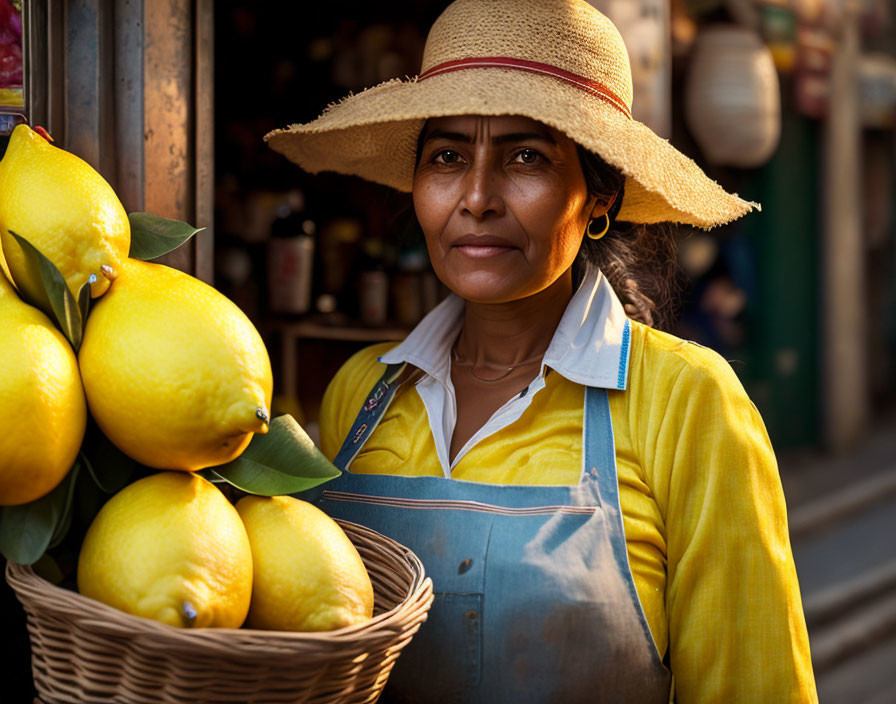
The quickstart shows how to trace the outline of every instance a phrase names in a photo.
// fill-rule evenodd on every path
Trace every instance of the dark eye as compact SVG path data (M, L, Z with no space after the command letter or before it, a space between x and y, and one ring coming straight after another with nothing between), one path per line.
M460 155L456 152L449 149L445 149L436 153L433 158L433 162L439 164L457 164L460 160Z
M533 149L525 148L516 153L514 160L520 163L529 165L537 163L542 157L540 153Z

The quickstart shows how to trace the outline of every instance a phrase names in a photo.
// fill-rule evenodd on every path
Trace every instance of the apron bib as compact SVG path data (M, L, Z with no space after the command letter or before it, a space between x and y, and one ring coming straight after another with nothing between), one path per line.
M395 664L383 701L539 704L561 703L668 704L671 676L656 651L629 568L619 502L612 428L606 390L587 387L585 393L583 473L577 486L493 485L434 477L352 474L347 467L375 428L396 391L404 365L391 365L371 392L334 462L344 473L319 491L318 505L331 516L365 525L399 541L417 554L433 582L435 597L428 618Z

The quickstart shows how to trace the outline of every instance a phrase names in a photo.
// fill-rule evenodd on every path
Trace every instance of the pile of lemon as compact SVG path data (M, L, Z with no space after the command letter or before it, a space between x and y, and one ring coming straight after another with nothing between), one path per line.
M372 617L373 597L371 582L359 554L340 527L332 519L311 504L288 496L269 497L245 496L234 507L214 485L193 473L162 472L132 483L107 502L88 529L78 562L78 584L80 593L131 613L183 627L239 627L245 622L252 628L297 631L326 631L365 622Z
M180 626L239 627L247 618L252 627L292 630L328 630L370 619L374 600L369 578L356 550L337 524L313 506L289 497L244 497L234 507L214 485L192 472L233 460L243 452L254 434L268 432L272 381L270 361L257 330L239 308L212 287L184 273L162 265L129 258L130 226L127 214L109 184L83 160L52 145L46 135L22 124L14 130L0 168L0 369L0 506L24 505L48 494L62 481L75 460L84 438L88 411L107 438L130 457L161 472L132 483L107 501L89 528L78 559L79 591L124 611ZM21 299L49 306L44 285L17 236L33 246L59 270L76 302L85 286L94 300L77 353L44 312Z

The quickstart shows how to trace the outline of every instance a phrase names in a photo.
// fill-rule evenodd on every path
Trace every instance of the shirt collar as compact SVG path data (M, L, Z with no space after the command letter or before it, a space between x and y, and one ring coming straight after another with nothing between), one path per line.
M626 388L628 372L630 325L621 303L604 275L595 267L589 267L581 284L569 302L544 357L542 369L549 367L571 381L588 386L620 390ZM446 384L448 378L450 349L460 332L463 322L464 300L455 294L451 294L422 319L403 342L378 358L384 364L409 363Z

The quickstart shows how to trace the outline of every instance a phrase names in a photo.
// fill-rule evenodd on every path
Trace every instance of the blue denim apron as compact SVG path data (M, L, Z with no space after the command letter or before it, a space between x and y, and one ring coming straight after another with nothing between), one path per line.
M612 428L606 390L588 387L585 392L583 473L577 486L494 485L435 477L352 474L346 469L377 425L399 385L404 365L391 365L369 395L334 463L345 472L324 486L318 505L332 516L366 525L408 546L419 556L434 584L435 599L427 620L396 662L383 701L540 704L609 703L668 704L671 677L656 651L630 572L620 509Z

